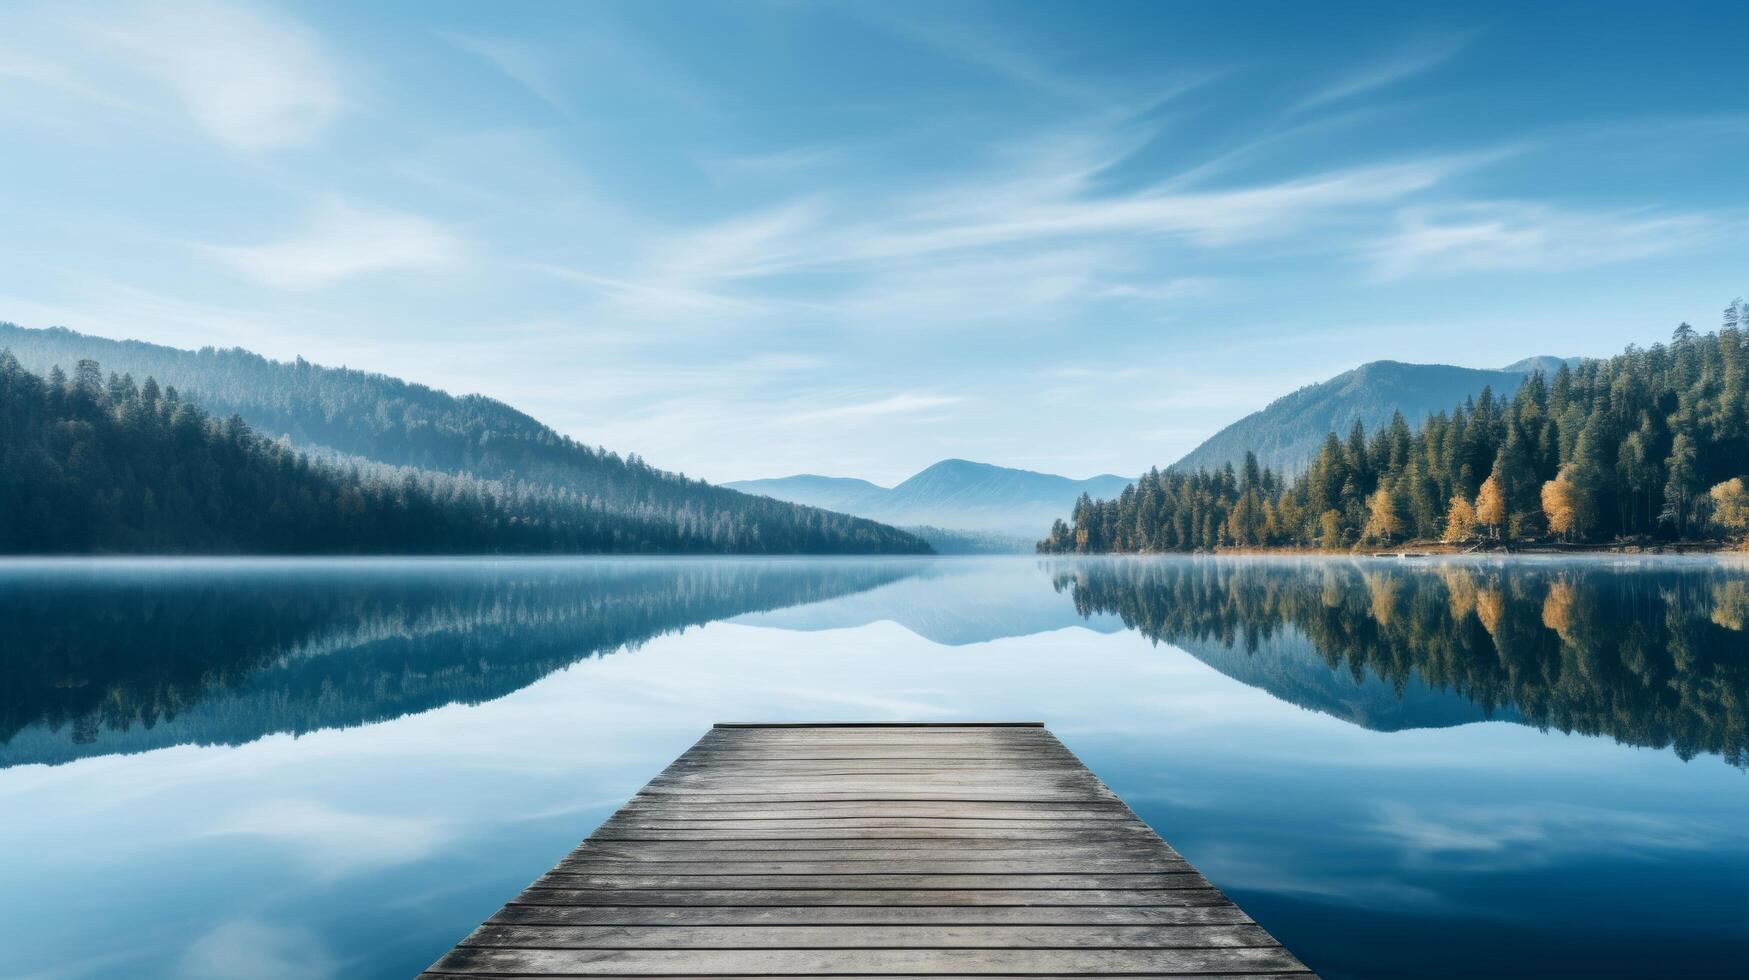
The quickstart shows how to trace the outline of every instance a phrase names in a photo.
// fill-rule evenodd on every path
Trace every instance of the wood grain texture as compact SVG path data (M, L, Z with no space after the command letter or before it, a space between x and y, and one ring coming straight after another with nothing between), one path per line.
M874 978L1231 977L1315 980L1310 972L1143 823L1039 723L717 725L538 880L431 966L428 978L843 976Z

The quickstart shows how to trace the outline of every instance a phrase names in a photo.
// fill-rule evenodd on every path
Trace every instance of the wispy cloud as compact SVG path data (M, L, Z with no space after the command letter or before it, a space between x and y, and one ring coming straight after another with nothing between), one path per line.
M962 63L1035 92L1078 100L1094 98L1100 93L1086 78L1052 65L1044 53L1025 43L999 22L987 21L972 23L946 16L927 16L918 7L901 11L894 9L891 13L870 17L870 22L951 61ZM880 8L862 8L865 15Z
M82 21L85 32L121 60L170 88L197 123L223 144L246 150L262 150L311 142L341 110L344 104L336 67L316 37L297 23L263 9L198 0L138 5L124 18Z
M320 937L304 928L267 923L254 919L234 919L219 923L197 938L185 952L177 966L178 975L195 980L232 980L243 976L259 980L322 980L339 975L340 965L324 947Z
M1110 297L1152 303L1172 303L1206 297L1217 292L1220 286L1220 280L1207 277L1177 277L1155 282L1124 283L1107 286L1100 290L1101 294Z
M267 839L287 846L317 877L326 880L361 871L407 863L424 858L449 839L450 834L434 820L346 812L322 804L299 801L290 801L247 808L232 815L208 833L214 835L242 835Z
M534 263L532 269L589 288L608 298L612 307L623 313L653 318L704 313L746 313L762 309L764 304L739 299L672 279L635 279L603 275L548 263Z
M127 104L125 100L97 85L65 63L42 58L22 51L0 49L0 79L10 79L39 86L112 108L120 108Z
M1589 267L1652 257L1703 243L1716 231L1716 222L1700 215L1660 214L1643 211L1587 213L1528 203L1480 203L1405 210L1396 232L1364 245L1363 253L1376 277L1383 279L1480 271L1544 272Z
M357 276L389 271L439 269L457 264L466 250L461 240L439 224L418 216L358 209L338 201L329 201L319 206L305 229L292 237L257 246L209 246L209 251L241 274L282 289L302 290L323 288Z
M1401 82L1439 67L1461 52L1471 42L1471 35L1463 34L1417 42L1401 49L1383 59L1345 75L1299 101L1293 111L1300 111L1348 99Z
M1399 803L1379 804L1374 822L1366 829L1371 837L1396 843L1412 865L1457 867L1467 871L1508 869L1518 871L1567 859L1580 852L1589 860L1602 854L1644 858L1668 851L1697 851L1717 846L1721 840L1743 835L1691 820L1675 821L1659 813L1638 813L1588 806L1554 804L1544 801L1535 805L1487 804L1442 807L1436 812Z
M912 415L964 402L964 397L921 394L907 392L880 399L807 411L785 416L783 421L790 424L819 422L831 420L867 420L902 415Z
M811 307L853 317L877 317L891 327L908 315L966 323L1073 299L1176 301L1207 293L1210 277L1182 276L1160 283L1155 248L1174 243L1205 250L1287 239L1362 211L1386 222L1395 208L1457 174L1491 162L1499 153L1456 154L1357 166L1215 190L1184 190L1169 179L1122 194L1101 193L1097 175L1132 151L1136 136L1130 132L1077 133L1066 139L1039 139L1034 152L1003 156L984 171L959 180L852 202L814 194L650 240L642 266L609 278L581 272L625 299L660 302L658 312L751 310L761 303L763 280L796 305L798 276L819 284Z
M480 36L441 31L437 34L455 46L482 59L564 117L574 120L577 116L549 59L529 45Z

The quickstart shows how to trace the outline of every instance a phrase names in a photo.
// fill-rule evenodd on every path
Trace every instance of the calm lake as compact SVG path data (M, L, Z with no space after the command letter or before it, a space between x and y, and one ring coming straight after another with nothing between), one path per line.
M1742 975L1749 933L1749 564L1726 559L1555 562L1211 559L1015 559L12 562L0 565L0 972L7 977L411 977L548 867L718 719L1041 719L1146 821L1325 978Z

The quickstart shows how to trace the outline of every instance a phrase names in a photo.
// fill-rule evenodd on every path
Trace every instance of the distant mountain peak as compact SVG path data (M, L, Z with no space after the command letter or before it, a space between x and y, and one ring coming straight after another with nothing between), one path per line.
M1528 374L1540 371L1552 375L1562 366L1576 367L1584 359L1580 357L1562 357L1551 355L1536 355L1519 360L1500 369L1507 372L1516 372Z
M1083 480L960 458L948 458L936 462L889 489L851 478L803 476L725 484L730 488L818 506L826 506L859 516L881 514L880 520L958 530L1025 536L1033 540L1043 536L1053 519L1068 516L1076 499L1084 492L1096 498L1113 497L1133 480L1106 474Z
M1381 360L1368 362L1321 382L1298 389L1227 426L1172 465L1174 469L1191 470L1241 463L1247 451L1255 452L1260 462L1280 472L1296 473L1307 465L1329 432L1345 433L1359 420L1370 432L1388 423L1399 410L1413 427L1433 412L1445 411L1491 387L1497 395L1510 396L1529 375L1539 370L1551 374L1563 363L1575 364L1581 359L1546 356L1529 357L1499 370Z

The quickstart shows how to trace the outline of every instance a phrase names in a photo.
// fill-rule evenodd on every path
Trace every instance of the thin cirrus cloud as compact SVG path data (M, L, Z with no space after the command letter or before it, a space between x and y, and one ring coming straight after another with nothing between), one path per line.
M1438 208L1409 209L1401 216L1398 231L1363 246L1362 252L1376 278L1384 280L1475 271L1548 272L1591 267L1651 258L1701 243L1715 232L1715 222L1702 216L1685 214L1653 214L1642 211L1590 213L1524 203L1479 203Z
M575 121L578 117L550 58L538 49L527 45L481 36L476 36L447 31L437 31L437 35L458 48L483 60L565 118Z
M1077 296L1189 299L1195 288L1164 296L1152 280L1126 290L1109 276L1095 275L1093 265L1115 268L1127 254L1142 268L1151 249L1172 241L1203 250L1293 237L1341 216L1369 210L1381 217L1457 173L1473 170L1502 156L1501 151L1437 156L1339 169L1219 190L1184 190L1167 181L1123 195L1096 194L1094 176L1128 152L1122 140L1091 140L1083 153L1042 152L1038 159L1006 160L954 183L908 193L901 191L851 205L819 197L799 199L656 239L642 267L615 278L616 289L671 296L704 310L700 297L720 300L720 286L737 282L743 309L757 301L756 282L815 272L845 275L835 294L810 297L818 307L848 313L945 312L962 321L983 311L1011 307L1019 296L1057 301Z
M792 424L832 420L843 421L860 421L915 414L959 404L966 400L960 396L931 395L905 392L885 398L802 412L787 416L782 421Z
M126 17L100 22L92 18L81 25L84 34L113 58L167 86L197 124L219 142L239 150L258 151L310 143L340 113L344 104L338 70L318 39L300 25L262 9L194 0L176 3L153 3L136 6Z
M460 262L466 250L461 239L437 223L415 215L358 209L332 200L321 205L303 232L284 239L255 246L208 246L209 251L234 271L264 284L287 290L319 290L359 276L396 271L430 271L452 267Z
M1386 58L1345 75L1302 99L1293 108L1297 112L1347 100L1373 91L1391 86L1430 71L1453 59L1471 42L1471 35L1463 34L1424 41L1404 47Z
M207 834L258 837L281 845L319 880L328 881L359 872L414 862L429 855L450 839L450 831L431 819L345 812L321 803L295 800L250 807L231 815Z
M307 928L269 923L254 918L240 918L219 923L198 937L184 953L177 967L178 975L194 980L224 980L244 976L269 980L325 980L339 975L340 965L324 946L320 937Z
M0 49L0 79L7 79L61 92L67 95L115 109L127 107L126 100L94 84L65 63L21 51Z

